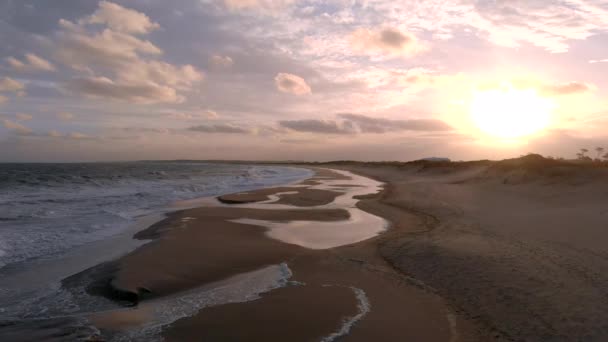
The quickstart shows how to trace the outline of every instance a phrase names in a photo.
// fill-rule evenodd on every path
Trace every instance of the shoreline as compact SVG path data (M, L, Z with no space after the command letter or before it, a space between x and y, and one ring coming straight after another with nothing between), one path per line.
M599 171L539 167L533 157L493 163L324 164L333 170L334 178L318 174L297 184L232 194L196 203L202 207L178 211L164 221L137 233L154 241L109 265L97 266L101 281L98 288L107 290L114 281L124 305L83 315L63 316L43 321L0 322L0 337L9 336L8 340L46 340L52 335L102 337L108 340L150 340L185 341L203 338L214 340L368 341L373 340L456 341L573 340L603 341L608 336L606 295L608 267L605 199L608 189ZM337 246L314 248L307 239L292 242L269 232L295 226L303 220L324 228L354 219L340 194L366 188L345 180L340 170L385 184L381 192L357 195L356 208L391 222L385 231L368 231L369 237L348 243L340 239ZM73 277L75 284L92 284L94 279L84 272ZM97 302L97 297L87 296L84 300ZM292 237L298 234L285 229Z
M169 201L162 205L145 209L136 209L140 213L132 216L128 224L117 233L73 247L48 258L44 256L11 263L0 267L0 289L11 295L19 296L23 293L29 295L44 296L63 280L102 263L110 262L127 254L148 243L148 239L133 239L138 233L163 220L173 212L197 207L197 202L205 196L187 200ZM312 174L309 169L284 165L278 169L298 169L305 172L275 173L275 179L269 180L266 176L258 180L239 185L240 191L256 191L270 187L287 186L309 178ZM7 295L9 310L0 311L3 320L10 320L15 318L4 314L11 312L12 307L18 304L18 300L13 300ZM273 165L263 164L250 164L256 168L273 168ZM230 194L230 190L222 190L219 194ZM234 190L235 184L229 184L228 189ZM23 301L29 301L31 297L24 297ZM20 314L22 308L15 308Z
M338 284L340 288L347 289L353 287L365 293L371 304L371 311L353 326L344 338L355 341L376 338L388 340L408 339L434 341L475 341L481 335L475 325L459 317L435 294L397 272L378 255L377 246L398 226L402 230L412 229L406 223L392 228L379 235L354 244L321 250L306 250L293 256L286 262L293 273L293 280L298 284L311 287ZM324 296L320 298L296 294L298 290L292 290L294 298L305 296L304 302L323 302L322 308L298 307L308 319L306 328L277 332L277 335L266 335L267 328L247 322L240 314L244 307L252 307L258 312L265 312L261 321L273 321L281 319L286 309L275 303L282 294L273 292L262 295L261 299L241 304L230 304L203 310L197 315L177 321L164 331L163 335L167 341L187 340L204 332L209 339L239 339L239 334L232 331L228 326L239 327L245 336L269 340L323 340L333 332L328 331L324 338L316 329L320 322L331 321L332 317L325 317L323 307L340 307L346 304L334 303L332 299ZM386 194L384 190L378 193L366 195L356 203L358 208L365 207L362 203L381 205L377 200ZM207 323L215 318L209 311L224 318L224 329ZM408 216L409 223L414 224L417 218ZM404 213L399 211L399 219L404 220ZM313 179L303 183L314 183ZM351 305L356 300L352 296Z
M336 246L314 249L302 247L268 235L269 229L262 224L239 221L242 216L267 223L312 221L321 225L352 220L350 212L333 203L343 194L356 192L361 185L348 183L348 178L336 171L314 168L315 175L296 184L223 196L232 204L221 203L222 195L218 200L219 206L205 206L175 211L159 222L135 234L134 238L153 240L124 257L102 264L69 277L62 281L65 287L86 283L86 290L89 294L108 298L126 308L87 314L89 322L105 336L112 338L150 329L150 324L157 321L158 307L169 305L174 310L171 303L185 301L180 297L192 292L199 298L206 298L206 286L234 286L221 283L285 263L290 275L279 288L252 294L252 298L246 299L228 296L224 303L209 304L203 300L199 309L186 316L179 316L154 328L167 341L183 341L205 336L211 339L241 339L245 337L266 340L314 340L331 341L338 338L355 341L365 341L373 338L386 340L475 341L488 335L475 324L459 315L429 288L401 273L380 254L380 246L397 235L413 233L421 222L418 216L384 204L382 200L392 189L388 182L380 192L362 195L354 202L359 210L387 219L391 224L382 233L373 229L366 238ZM283 321L287 328L295 322L307 322L303 326L290 329L269 329L241 315L244 309L258 314L260 322ZM314 189L324 182L329 183L341 190ZM278 208L264 209L264 203L273 203ZM286 305L286 301L299 303L297 309ZM294 309L299 313L295 316L290 314Z

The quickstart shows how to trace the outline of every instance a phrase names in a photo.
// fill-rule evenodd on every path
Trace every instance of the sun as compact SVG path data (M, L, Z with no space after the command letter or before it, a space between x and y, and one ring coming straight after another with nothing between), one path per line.
M500 88L475 92L470 108L471 119L480 130L494 137L508 139L520 138L541 131L549 125L553 104L550 100L540 97L534 89L517 89L508 84L503 84Z

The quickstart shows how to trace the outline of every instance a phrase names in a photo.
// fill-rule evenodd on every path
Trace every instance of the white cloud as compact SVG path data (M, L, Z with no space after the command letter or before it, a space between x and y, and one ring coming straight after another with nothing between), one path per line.
M565 2L556 2L548 3L542 0L528 1L519 0L510 2L503 2L498 6L488 3L478 2L473 6L476 17L471 24L486 34L489 40L496 44L511 47L519 47L521 42L529 43L545 49L550 52L559 53L569 51L569 40L584 40L599 32L607 30L608 18L608 9L593 0L572 0Z
M5 119L2 122L4 127L21 135L27 135L32 133L31 129L19 123Z
M56 70L54 66L48 61L36 55L29 53L28 52L25 56L29 66L35 70L54 71Z
M67 137L73 139L84 139L91 138L90 136L79 132L72 132L68 134Z
M72 113L68 112L59 112L58 114L57 112L57 116L60 120L67 121L71 120L75 117L74 116Z
M143 104L158 103L177 103L185 101L185 97L177 93L191 91L195 84L203 80L203 73L191 65L174 65L153 58L162 55L163 51L151 42L135 36L133 34L145 34L154 29L160 28L158 24L153 22L144 14L103 0L93 15L80 20L76 23L65 20L60 20L61 29L58 34L59 45L56 51L59 60L78 71L83 71L85 75L67 82L64 87L71 92L88 96ZM100 31L93 29L90 24L99 24L107 26Z
M303 95L311 93L311 89L304 79L299 76L293 74L285 73L278 73L275 78L275 84L278 90L282 92L289 93L296 95Z
M171 119L178 120L191 120L194 118L192 114L184 112L169 112L168 114L167 112L167 117Z
M268 13L275 13L280 10L293 3L295 0L224 0L226 7L231 10L241 10L250 9L259 10Z
M167 116L172 119L181 120L191 120L212 119L216 119L220 116L215 111L209 110L201 110L197 111L174 111L167 113Z
M53 138L72 139L76 140L89 139L94 139L95 137L85 134L78 132L72 132L65 134L60 132L56 130L50 130L47 132L47 136Z
M34 54L28 53L25 56L25 61L19 60L13 57L7 57L6 60L9 65L14 69L22 71L54 71L56 70L55 66L48 61Z
M95 98L103 98L143 104L162 103L179 103L184 101L183 97L178 95L175 89L167 86L163 86L153 82L126 82L118 81L116 82L104 77L89 77L73 79L66 84L66 89L72 92Z
M427 47L422 43L412 34L408 32L403 32L395 28L388 27L376 31L365 29L359 29L352 33L350 40L353 50L359 54L370 55L383 55L391 57L411 57L427 50Z
M61 137L64 135L62 134L56 130L51 130L48 132L48 136L53 137Z
M215 119L219 118L219 114L215 111L211 110L202 110L202 111L198 113L203 117L210 119Z
M478 85L478 88L483 89L502 89L505 87L505 83L518 89L534 89L544 96L553 97L568 95L581 94L591 92L595 90L596 86L592 84L577 81L563 82L549 82L531 79L525 79L514 79L510 81L490 82L483 83Z
M106 24L110 29L121 32L139 34L144 34L156 29L161 28L159 24L151 21L149 17L143 13L123 7L117 4L107 1L101 1L97 10L90 16L82 20L81 23L96 24Z
M14 92L18 93L26 88L25 87L22 83L21 83L13 79L6 77L2 78L4 79L0 79L0 92Z
M187 89L195 83L203 80L203 75L195 68L191 65L176 66L160 61L138 61L117 75L118 79L130 83L135 83L143 81L149 81L161 85L165 85L179 89Z
M549 84L542 86L540 90L544 95L553 96L565 95L581 93L588 92L596 88L592 85L581 82L577 82L573 81L575 82L570 82L553 84Z
M33 119L32 115L24 113L17 113L15 116L18 121L29 121Z
M24 63L17 59L13 57L7 57L5 60L12 68L17 69L21 69L25 68L26 65Z
M232 66L234 63L233 59L228 56L214 55L212 56L209 58L211 66L220 67L226 68Z
M435 36L454 37L456 31L466 28L472 33L497 45L516 48L528 43L554 53L567 52L571 41L584 40L599 33L608 31L608 9L602 0L579 0L557 1L532 0L494 1L451 0L433 0L410 2L397 2L385 0L371 0L366 11L372 16L376 13L383 13L384 22L420 28L432 32Z
M126 69L127 66L139 60L139 54L152 55L158 55L162 54L162 50L149 41L141 39L131 35L106 29L99 33L89 33L84 26L78 25L62 19L60 22L62 29L58 34L58 45L56 51L57 57L66 65L78 70L84 70L96 68L101 68L112 71L119 69Z
M599 60L590 60L589 62L590 64L601 63L608 63L608 59L601 59Z

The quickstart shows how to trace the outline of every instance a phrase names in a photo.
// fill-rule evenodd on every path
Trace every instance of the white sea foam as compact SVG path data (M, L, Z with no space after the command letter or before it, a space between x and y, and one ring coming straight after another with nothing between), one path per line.
M112 341L131 341L135 340L160 341L160 333L163 327L172 323L181 318L192 316L204 308L231 303L241 303L259 299L261 294L268 292L281 287L287 286L293 274L286 263L269 266L259 270L235 276L223 281L205 286L180 295L141 303L137 308L127 311L135 317L145 316L146 320L142 325L134 327L114 337Z
M371 311L371 305L367 297L365 292L361 289L354 287L349 288L354 292L358 302L358 307L359 313L354 316L348 318L344 320L342 325L339 330L321 339L321 342L330 342L335 340L340 337L347 335L350 331L352 327L366 315Z
M84 288L68 290L55 286L39 296L26 299L21 305L22 309L35 308L37 312L29 311L28 316L21 316L15 310L17 306L10 308L9 316L3 319L26 326L30 323L58 322L57 331L77 329L88 331L91 338L100 338L110 341L161 341L162 328L182 318L193 316L203 308L232 303L240 303L259 299L261 294L293 284L289 280L293 275L286 262L231 277L227 279L171 296L143 302L134 308L120 308L103 297L88 297L87 301L91 302L88 312L75 305L74 296L86 296ZM130 326L109 335L102 335L95 325L96 320L110 318L120 316L124 323L130 322ZM0 313L4 313L5 308L0 308ZM64 311L68 306L70 311Z

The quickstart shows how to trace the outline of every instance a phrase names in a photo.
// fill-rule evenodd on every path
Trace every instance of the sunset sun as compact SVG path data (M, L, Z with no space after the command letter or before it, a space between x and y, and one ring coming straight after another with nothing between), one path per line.
M549 100L539 96L535 89L516 89L509 85L505 85L500 89L494 89L475 92L470 109L471 118L474 124L482 131L494 137L508 139L518 138L530 135L540 131L548 126L553 103Z

